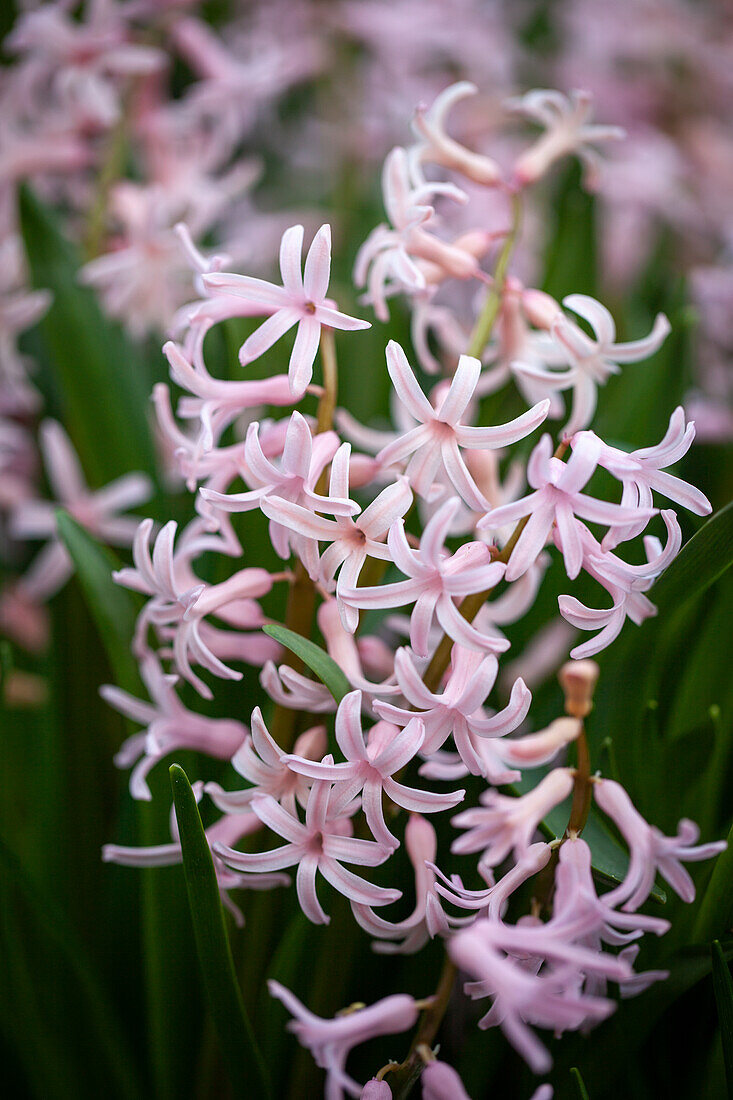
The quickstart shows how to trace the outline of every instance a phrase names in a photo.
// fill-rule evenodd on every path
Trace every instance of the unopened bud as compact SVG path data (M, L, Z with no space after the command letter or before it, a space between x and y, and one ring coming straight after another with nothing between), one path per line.
M570 661L563 665L558 674L560 684L565 694L565 710L567 714L577 718L585 718L592 709L594 692L600 671L597 663L591 660L581 660L579 661Z
M527 320L538 329L550 330L555 320L562 315L562 311L556 301L549 295L539 290L529 289L522 294L522 306Z

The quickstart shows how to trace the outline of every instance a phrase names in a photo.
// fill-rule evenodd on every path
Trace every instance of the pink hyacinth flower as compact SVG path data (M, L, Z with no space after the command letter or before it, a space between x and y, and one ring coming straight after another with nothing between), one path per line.
M361 803L369 826L376 841L386 849L398 848L399 843L386 826L383 807L383 793L397 805L414 812L427 813L453 808L466 795L464 790L443 794L418 790L404 785L393 778L416 756L422 745L425 731L420 717L416 716L401 730L387 722L378 722L365 738L361 720L362 695L358 690L344 696L337 711L335 732L337 742L345 758L346 763L316 763L299 759L294 756L288 758L289 766L296 772L314 779L331 781L334 785L331 804L334 815L341 814L357 795L361 794Z
M587 321L594 333L592 338L575 322L558 310L551 323L550 329L554 345L563 355L568 365L566 369L551 370L546 367L529 364L515 364L515 372L535 391L537 387L550 393L573 388L573 399L571 416L563 431L569 436L591 424L596 408L598 386L606 383L611 375L620 373L619 364L637 362L648 358L658 350L671 330L668 319L661 313L656 317L651 331L646 337L625 343L617 343L615 323L607 308L590 296L573 293L563 299L563 305L572 310Z
M330 277L331 255L331 226L322 225L309 248L303 273L301 263L304 229L298 224L285 231L280 250L280 265L283 287L248 276L224 273L211 273L201 276L208 291L241 297L261 306L263 311L272 315L245 341L240 350L240 360L244 366L261 355L294 326L299 326L289 365L289 378L292 396L301 397L310 381L322 326L350 331L372 327L369 322L353 318L337 310L334 302L326 297Z
M103 685L99 692L105 701L127 717L146 727L146 732L135 734L127 739L114 758L117 767L127 768L137 761L130 778L130 792L134 798L149 801L152 797L146 781L147 774L159 760L179 748L185 748L204 753L218 759L230 759L241 745L247 735L247 728L237 720L210 718L191 711L179 700L174 687L178 677L164 673L155 655L150 653L141 660L140 672L152 702L146 702L113 685Z
M533 90L505 102L507 108L539 123L545 128L545 132L531 147L521 154L514 166L514 172L520 187L537 181L559 159L572 154L577 155L584 167L586 186L592 190L598 185L599 156L592 147L594 143L622 139L626 132L620 127L589 123L592 110L592 97L589 92L573 90L568 97L559 91L549 90Z
M358 611L340 598L343 588L355 588L367 557L389 560L390 552L383 540L392 525L407 512L413 498L407 479L401 478L386 487L357 518L344 514L336 514L334 519L323 517L310 508L274 494L263 497L260 503L261 510L272 520L314 543L325 542L330 544L324 552L312 579L322 582L330 592L335 587L339 610L346 629L353 633L358 625ZM349 501L349 464L351 452L351 444L343 443L332 459L328 500ZM334 579L338 571L338 583Z
M352 911L359 926L377 939L371 944L374 951L383 954L415 954L437 933L436 922L442 931L447 931L448 927L432 894L435 881L433 867L437 849L437 838L433 826L419 814L411 814L405 829L405 847L414 871L416 902L413 912L401 921L391 922L377 914L368 906L352 902Z
M635 808L628 794L621 785L611 780L603 779L594 784L593 793L597 805L612 819L629 846L631 862L624 882L603 898L609 904L623 903L624 910L635 910L646 901L654 885L654 878L658 871L684 902L691 903L695 896L694 883L681 861L698 861L711 858L727 848L725 840L696 846L700 831L694 822L684 818L679 822L677 836L667 837L657 828L648 824Z
M483 186L493 186L501 181L501 168L492 158L473 152L449 136L446 131L447 116L456 104L467 97L477 94L478 88L468 81L461 81L451 85L438 95L429 108L418 106L411 126L418 139L418 144L411 149L409 154L412 162L417 165L428 162L456 171Z
M542 402L509 423L492 427L474 427L460 422L473 398L481 370L480 360L466 355L461 356L449 388L438 408L434 409L420 387L401 347L396 341L389 341L386 354L388 370L398 397L418 426L382 449L376 458L386 467L409 459L405 472L413 489L427 499L439 473L444 476L468 507L481 512L490 506L477 486L462 457L460 448L477 449L495 449L509 445L523 438L543 422L549 409L549 401Z
M655 509L637 509L596 500L580 492L596 470L603 444L592 432L584 434L567 463L554 456L550 435L544 435L532 453L528 464L527 479L534 492L517 501L491 510L478 522L479 529L494 528L529 517L512 552L505 576L510 582L522 576L537 558L556 523L562 539L562 551L568 576L572 579L578 576L583 562L582 527L576 516L606 525L635 523L656 513Z
M289 813L269 795L263 795L252 800L252 810L267 827L287 841L284 846L261 853L243 853L222 845L216 845L214 849L227 865L237 870L267 873L297 865L296 886L299 902L304 913L313 923L328 924L330 919L320 905L316 891L316 876L319 872L334 888L351 900L370 905L385 905L401 897L401 891L373 885L341 866L343 862L371 867L378 866L388 858L391 850L374 842L344 835L344 817L334 817L330 810L333 787L327 780L317 779L313 783L305 811L305 824ZM327 756L324 763L333 763Z
M289 767L289 757L272 738L263 720L260 708L256 706L251 719L251 734L230 758L232 766L251 786L239 791L230 792L223 790L218 783L206 783L205 792L224 813L240 813L251 808L252 800L265 794L272 796L291 815L296 816L296 805L306 808L311 784ZM321 759L326 750L327 742L325 726L316 726L306 731L297 738L293 752L308 759Z
M426 525L418 551L411 548L405 535L403 521L398 521L389 529L388 544L394 563L410 579L368 588L342 589L341 596L344 602L358 608L398 607L415 602L410 627L410 643L418 656L428 657L430 627L435 617L449 637L467 648L482 651L503 651L509 644L480 632L461 615L453 600L494 587L504 575L505 566L501 563L493 561L488 547L478 542L466 543L452 556L442 548L460 504L456 496L442 504Z
M361 1086L345 1073L345 1064L351 1049L375 1037L403 1032L414 1025L418 1016L418 1008L413 998L405 994L391 995L372 1005L344 1012L329 1020L314 1015L289 991L272 979L268 984L269 993L281 1001L294 1018L288 1026L298 1039L299 1043L310 1050L317 1065L327 1071L325 1100L343 1100L344 1090L351 1096L360 1096Z
M665 468L677 462L687 453L695 437L695 422L685 423L685 411L680 405L672 413L667 431L659 444L627 453L605 444L598 462L623 483L622 504L627 506L649 507L653 504L653 490L698 515L709 515L712 509L710 502L700 490L666 471ZM610 528L603 540L602 549L612 549L620 542L632 538L643 529L643 522L631 528Z
M39 435L47 478L56 499L52 501L33 499L21 500L12 513L10 528L13 536L20 539L49 539L31 566L32 578L23 581L26 594L37 600L46 599L59 589L73 573L73 566L66 550L56 537L56 511L61 508L99 540L117 546L129 546L133 541L140 522L139 517L118 513L148 500L152 492L152 484L147 476L141 473L133 473L122 476L100 490L89 490L77 456L65 431L57 421L47 420L42 423Z
M560 804L571 792L574 780L572 770L567 768L555 768L530 792L520 797L510 797L493 790L486 791L480 796L481 806L464 811L452 819L452 825L469 830L453 842L450 850L457 854L482 853L482 862L491 867L499 865L512 851L517 858L527 850L540 823L554 807Z
M395 671L398 683L408 703L418 711L425 728L425 740L422 746L422 755L431 755L440 749L451 733L462 760L472 774L482 774L484 770L472 743L471 736L491 738L503 737L518 727L527 715L531 701L531 694L520 679L514 684L509 705L491 718L486 718L481 708L494 687L499 664L493 654L481 654L456 644L453 648L450 674L443 693L433 693L427 689L406 648L399 649L395 656ZM414 712L387 703L377 702L374 709L385 719L404 725L414 718Z
M320 496L314 489L323 470L335 455L339 445L338 437L330 431L313 435L306 419L296 411L290 417L279 467L265 456L259 436L261 426L256 422L249 425L245 444L243 477L252 488L244 493L226 494L204 488L199 491L204 500L217 508L229 512L244 512L259 507L264 497L273 496L336 515L350 515L359 511L358 505L349 499ZM269 531L273 546L281 558L288 558L293 540L299 556L313 573L317 568L317 546L304 537L291 534L287 527L271 519Z

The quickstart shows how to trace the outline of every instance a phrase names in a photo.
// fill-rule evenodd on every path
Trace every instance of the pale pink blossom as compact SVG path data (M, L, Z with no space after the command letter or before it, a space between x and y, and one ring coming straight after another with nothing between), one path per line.
M536 362L514 363L514 372L532 386L531 393L561 391L573 388L572 414L563 432L569 436L590 424L596 409L598 386L605 385L610 376L620 372L619 364L637 362L648 358L658 350L672 329L665 314L657 314L651 331L646 337L626 343L616 343L616 330L612 315L601 303L586 295L572 294L563 298L563 305L585 319L595 334L590 336L575 322L559 311L551 322L550 333L556 348L565 357L565 369L549 369L558 359L548 359L547 367Z
M432 1060L424 1068L421 1076L422 1100L471 1100L463 1085L460 1077L456 1070L445 1062Z
M447 921L452 929L470 924L478 915L494 919L503 918L512 894L525 882L541 871L547 864L552 854L552 847L544 842L536 842L528 847L511 868L495 883L491 867L479 861L478 872L488 883L487 888L475 890L466 889L459 875L454 874L449 878L432 863L427 866L436 875L435 892L456 907L476 914L465 918L448 917Z
M142 473L126 474L99 490L90 490L86 483L78 458L66 433L58 421L44 420L39 431L39 440L46 476L56 500L27 499L19 501L11 516L10 531L16 539L49 540L32 564L23 582L26 595L36 600L45 600L56 592L73 573L73 565L65 548L56 536L56 513L60 507L96 538L116 546L130 546L140 523L139 517L119 514L150 499L153 483Z
M601 441L590 432L585 434L566 464L554 456L550 435L544 435L533 451L528 464L527 479L534 492L518 501L491 510L478 523L479 528L493 528L528 517L510 558L506 571L506 580L515 580L526 572L542 550L556 523L562 540L562 551L568 576L572 579L578 576L583 562L582 533L578 517L610 526L631 524L655 514L655 509L640 509L617 505L594 499L580 492L596 470L602 447Z
M394 563L409 578L403 581L366 588L343 589L341 596L342 600L358 608L396 607L415 602L410 629L411 645L418 656L428 656L430 627L434 617L449 636L467 648L482 651L502 650L507 647L506 643L481 633L462 616L453 600L494 587L504 575L504 564L493 561L488 547L479 542L465 543L454 555L449 555L442 547L460 502L455 496L444 503L426 525L418 551L411 548L405 535L403 521L399 520L390 528L388 543Z
M309 1049L317 1065L327 1071L325 1100L343 1100L344 1092L357 1098L361 1093L361 1086L346 1074L345 1064L351 1049L377 1036L399 1033L412 1027L418 1019L418 1007L413 998L405 994L392 995L368 1007L358 1007L339 1014L331 1020L321 1018L308 1011L296 997L276 981L268 981L269 993L281 1001L294 1018L288 1026L295 1034L301 1045Z
M483 762L477 755L471 738L501 738L518 727L527 715L532 697L521 679L513 685L510 703L501 711L490 718L485 717L482 707L494 687L499 663L493 654L483 654L455 645L452 651L450 674L442 694L428 691L407 649L398 649L395 658L395 672L400 689L413 710L397 707L390 703L376 702L375 709L383 718L404 725L414 719L414 709L418 711L425 728L425 738L421 748L422 754L428 756L436 752L451 734L462 760L472 774L484 774Z
M713 510L707 497L698 489L678 477L666 472L665 468L677 462L687 453L695 437L695 426L693 420L686 424L684 410L680 405L672 413L667 431L659 444L628 453L604 443L599 459L600 464L622 482L623 490L621 503L627 506L644 508L653 506L653 490L698 515L707 515ZM602 548L607 550L637 535L645 527L642 521L633 527L611 528L603 539Z
M242 473L244 480L253 488L243 493L225 494L204 488L199 492L205 501L226 512L243 512L260 507L263 498L273 496L336 515L349 515L359 511L359 507L347 498L324 497L316 492L315 487L323 470L335 455L339 445L338 437L330 431L313 435L305 418L296 411L290 416L279 467L266 457L260 439L260 426L257 422L250 424L247 432ZM313 574L317 569L317 545L305 537L293 534L287 527L271 518L270 537L277 554L285 560L293 549Z
M192 419L200 423L199 445L202 451L209 451L216 445L225 429L247 410L263 405L279 406L292 404L293 400L286 375L277 375L261 380L227 381L212 377L201 362L195 368L181 348L169 340L162 349L168 360L172 380L191 395L182 397L178 404L178 414L183 420Z
M342 862L371 867L380 866L389 856L391 849L376 843L347 835L348 819L333 815L329 810L334 786L326 780L315 779L311 788L305 812L305 824L289 813L270 795L262 795L252 800L251 809L267 827L288 842L276 849L259 853L242 853L222 844L215 845L214 849L227 865L237 870L268 873L297 865L296 884L299 903L308 919L317 924L328 924L330 919L321 907L316 891L316 876L318 872L338 891L351 900L370 905L385 905L401 897L400 891L371 884L343 867ZM326 757L325 764L332 763L332 758Z
M226 792L216 783L207 783L204 790L224 813L240 813L250 809L253 799L264 794L272 796L291 815L296 816L296 805L306 808L311 784L289 766L290 757L277 745L265 725L260 708L256 706L251 717L251 733L237 748L231 757L231 765L251 786L239 791ZM297 737L293 751L299 756L309 759L321 759L326 750L327 743L325 726L316 726Z
M627 962L611 955L588 950L554 935L549 927L529 919L517 926L510 927L497 920L482 918L455 934L447 945L450 956L461 969L476 978L464 987L472 997L493 997L493 1007L479 1022L481 1029L499 1025L510 1042L536 1073L548 1072L553 1062L550 1056L528 1024L551 1029L558 1033L581 1028L605 1019L615 1009L614 1001L580 992L586 974L598 974L616 981L628 980L633 974Z
M294 225L283 234L280 252L280 265L283 282L282 287L248 276L224 273L211 273L203 276L203 282L209 291L242 297L261 306L261 311L271 315L245 342L240 350L240 360L244 366L261 355L294 326L299 326L289 365L290 386L294 396L302 396L311 378L322 326L350 331L372 327L369 322L356 319L339 312L332 300L326 297L330 277L331 255L330 227L324 224L315 236L307 255L304 272L300 271L304 229Z
M543 422L549 409L549 401L543 402L506 424L490 427L477 427L463 424L462 419L472 401L481 370L480 360L464 355L460 357L457 368L447 392L435 410L421 389L402 349L394 340L389 342L386 353L388 370L399 399L418 423L417 427L381 450L377 457L380 462L387 466L409 460L405 472L414 490L427 499L438 474L442 473L467 505L477 511L486 511L488 502L479 490L462 457L460 449L496 449L521 440Z
M623 909L633 911L644 903L653 888L656 872L660 873L665 880L685 902L693 902L695 895L694 883L681 861L697 861L709 859L727 848L725 840L696 846L699 830L696 824L685 818L679 822L677 836L668 837L655 827L648 824L635 808L628 794L621 785L611 780L603 779L595 782L593 793L597 805L613 820L629 847L630 853L629 869L623 883L605 896L604 900L609 904L623 903Z
M36 412L41 398L27 377L32 362L18 350L17 341L19 335L35 325L48 309L51 302L51 293L45 290L30 290L24 285L25 277L23 247L19 237L11 234L0 245L0 411L14 415ZM0 177L2 174L2 155L0 151Z
M540 823L549 812L569 795L573 787L573 771L567 768L555 768L530 792L519 797L505 796L494 790L486 790L480 797L481 806L466 810L452 819L453 826L468 830L465 834L454 841L450 849L458 855L482 851L482 861L488 866L497 866L513 851L515 859L526 852Z
M339 608L345 627L353 633L358 625L358 611L341 600L342 588L355 588L367 557L389 560L390 552L383 539L394 522L405 515L412 501L412 493L406 478L399 478L396 482L386 487L357 518L344 514L336 514L333 520L317 515L312 509L274 494L263 497L260 503L261 510L274 522L293 530L302 537L315 543L326 542L330 544L324 552L312 577L322 583L329 592L335 590ZM349 500L349 465L351 446L344 442L332 458L328 500ZM338 570L338 582L334 581Z
M496 162L488 157L471 151L448 135L445 128L448 114L458 102L477 93L477 87L469 81L461 81L447 87L434 101L430 108L418 106L411 126L418 139L418 144L409 151L411 162L419 167L424 163L432 163L456 171L477 183L486 186L496 185L501 179L501 170Z
M383 954L415 954L439 931L447 932L448 926L433 895L435 875L432 869L437 851L437 838L433 826L422 816L412 813L409 818L404 835L405 848L413 868L415 880L416 903L413 912L401 921L392 922L374 913L370 906L352 902L352 911L357 922L362 929L376 938L372 945L373 951Z
M170 817L171 843L145 847L135 847L107 844L102 848L102 860L125 866L141 868L172 866L182 863L182 851L176 815L172 807ZM212 856L222 903L232 915L239 927L244 926L244 916L228 895L231 889L267 890L291 884L289 876L283 873L264 875L239 873L231 871L212 849ZM233 844L261 829L263 825L253 813L244 815L224 816L206 829L206 836L211 848L216 842ZM202 798L204 784L198 781L192 785L197 802Z
M149 600L139 615L134 640L135 651L141 656L147 651L147 634L149 626L154 626L158 634L173 642L172 652L177 670L205 698L213 697L210 688L193 672L192 661L221 678L239 680L243 674L226 665L215 652L218 634L206 631L205 616L213 615L234 627L251 627L253 618L253 601L270 591L274 581L283 578L256 567L244 568L217 585L206 585L193 572L190 561L208 549L227 552L227 545L219 536L204 534L200 521L195 521L182 533L177 549L175 543L177 524L170 520L158 534L151 555L150 542L154 526L151 519L139 524L133 545L134 568L125 568L113 574L116 582L148 596ZM261 639L253 647L250 663L259 663L256 648L263 660L270 658L273 651Z
M592 190L597 185L600 161L593 145L610 140L619 140L625 136L624 130L616 126L593 124L589 121L592 111L592 96L586 91L573 90L569 97L558 91L550 90L534 90L505 102L505 106L510 110L539 123L545 131L532 146L520 155L514 166L514 173L519 186L531 184L544 175L557 160L569 155L577 155L584 167L586 186Z
M212 718L190 711L178 697L175 690L177 676L164 673L155 655L150 652L140 661L140 674L153 702L146 702L113 685L103 685L99 692L106 702L128 718L146 727L145 732L135 734L128 738L113 759L117 767L126 768L134 764L130 780L130 792L135 799L150 800L151 794L146 781L147 775L159 760L179 748L191 749L219 759L230 759L248 735L246 727L234 719Z
M287 761L292 770L315 780L330 780L334 785L330 806L333 813L338 816L359 794L368 825L376 841L386 849L397 848L399 843L389 830L384 817L383 794L396 805L414 812L427 813L453 808L466 795L463 790L445 794L419 790L404 785L394 778L418 753L423 743L425 731L420 716L415 716L401 729L385 721L380 721L364 734L361 718L362 696L358 690L346 695L338 707L335 731L336 739L346 763L316 763L290 756Z

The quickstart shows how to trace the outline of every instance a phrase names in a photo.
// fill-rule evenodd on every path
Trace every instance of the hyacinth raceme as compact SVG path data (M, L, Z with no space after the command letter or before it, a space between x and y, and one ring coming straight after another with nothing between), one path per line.
M570 710L537 729L525 680L504 674L503 655L518 639L541 681L531 647L544 623L539 596L551 560L565 573L558 611L574 628L598 632L571 652L584 658L608 646L626 624L655 614L652 586L683 545L680 522L659 496L701 517L712 509L702 492L668 471L691 447L696 429L680 406L660 443L632 451L600 439L591 426L608 379L658 351L671 327L660 313L642 338L620 343L607 307L582 292L551 299L521 249L519 207L531 216L532 189L562 158L579 156L591 185L599 185L597 146L621 137L620 127L591 123L589 94L533 91L504 105L545 128L534 142L478 132L499 110L476 109L477 85L463 80L416 108L412 142L387 153L382 178L386 217L359 250L354 275L379 320L387 320L389 299L401 295L411 314L414 350L389 340L385 361L340 335L363 376L391 383L393 424L378 430L337 409L330 336L371 327L331 299L331 227L316 229L303 264L304 226L258 212L250 194L259 170L239 155L279 112L281 95L324 67L309 26L285 27L275 54L242 53L173 2L155 26L156 42L169 38L196 78L176 102L166 98L163 51L144 42L140 28L154 3L90 4L74 15L66 3L24 13L9 43L23 75L0 93L8 120L0 137L1 228L17 243L11 188L22 178L63 199L74 218L89 206L88 167L103 172L99 151L122 119L136 180L114 180L99 241L90 238L82 278L134 337L166 330L164 350L177 397L159 382L153 398L166 473L194 494L195 518L179 525L119 514L148 500L152 486L139 474L90 491L60 425L43 420L39 435L48 481L59 503L96 539L133 550L114 580L146 598L131 642L150 701L108 684L102 697L140 727L115 755L135 798L150 800L147 774L164 757L184 748L233 765L235 778L194 782L207 825L222 902L242 921L230 891L287 887L292 866L299 910L321 927L340 904L380 954L412 954L437 939L468 998L491 1000L478 1026L499 1028L536 1073L550 1069L550 1056L537 1032L585 1031L611 1014L617 1001L666 976L664 970L634 971L639 940L666 932L667 918L642 912L658 874L688 903L695 887L682 863L712 858L724 844L698 842L697 826L685 818L671 837L644 820L621 784L584 768L584 721ZM0 618L31 637L39 604L64 582L72 566L56 537L54 506L38 495L28 414L41 408L15 340L49 304L16 261L0 290L0 503L14 540L48 539L38 561L1 597ZM427 1100L468 1095L454 1068L436 1059L431 1042L380 1070L362 1087L345 1070L354 1046L414 1028L421 1010L452 1010L401 991L327 1019L315 1015L280 983L269 984L293 1018L290 1028L326 1073L326 1097L389 1095L402 1074L421 1072ZM561 837L539 840L578 793L611 822L629 852L628 871L609 887L599 885L593 847L572 807ZM274 615L324 649L348 682L336 695L262 631ZM103 859L131 866L165 866L184 858L176 826L170 840L146 848L105 845ZM220 378L213 329L228 322L240 361ZM333 23L362 48L369 39L356 5L341 4ZM572 590L582 572L606 590L611 607L586 607ZM282 573L253 558L251 532L265 528ZM245 663L261 669L256 697L223 694L238 689ZM295 328L287 374L277 373L275 344ZM613 500L594 493L598 467L619 487ZM65 118L38 107L49 92L59 97ZM260 264L275 256L279 240L281 285ZM287 609L276 615L273 586L289 587ZM453 856L472 862L473 880L456 875ZM318 874L342 897L318 899ZM424 391L412 362L427 371L435 385ZM231 322L259 321L244 340ZM411 35L392 35L409 62ZM187 683L217 714L201 714ZM530 452L529 435L542 425L545 433ZM435 42L451 52L445 26Z

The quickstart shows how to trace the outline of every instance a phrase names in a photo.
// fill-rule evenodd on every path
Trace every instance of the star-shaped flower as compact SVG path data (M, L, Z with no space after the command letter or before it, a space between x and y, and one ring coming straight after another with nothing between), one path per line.
M372 327L369 322L351 317L339 311L334 302L326 297L330 277L331 255L331 226L322 225L308 250L304 271L300 270L304 230L301 225L290 227L283 235L280 250L280 266L283 282L281 287L261 279L237 274L214 272L202 276L203 283L211 292L239 296L260 305L263 313L270 313L268 319L245 341L240 350L240 360L243 366L259 357L296 324L298 329L289 364L289 379L293 396L301 396L310 382L322 326L350 331Z

